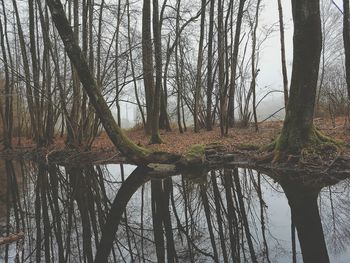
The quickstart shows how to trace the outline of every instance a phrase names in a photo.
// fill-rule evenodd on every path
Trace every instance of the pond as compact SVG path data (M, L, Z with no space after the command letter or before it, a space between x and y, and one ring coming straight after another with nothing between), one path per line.
M244 168L220 169L207 172L183 172L173 176L151 176L146 169L126 164L91 165L87 164L80 167L66 167L19 161L0 161L0 239L23 232L25 237L0 246L0 262L185 262L283 262L333 262L346 263L350 261L350 179L343 180L331 186L324 183L287 179L276 181L271 177L254 170Z

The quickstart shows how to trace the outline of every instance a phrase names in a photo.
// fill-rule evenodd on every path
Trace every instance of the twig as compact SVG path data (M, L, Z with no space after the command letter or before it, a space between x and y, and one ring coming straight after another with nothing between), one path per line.
M339 6L334 0L330 1L332 2L334 6L338 9L341 14L343 14L343 11Z
M264 120L259 122L259 124L263 123L264 122L272 117L284 109L286 108L284 107L281 108L272 114L268 117L264 119Z

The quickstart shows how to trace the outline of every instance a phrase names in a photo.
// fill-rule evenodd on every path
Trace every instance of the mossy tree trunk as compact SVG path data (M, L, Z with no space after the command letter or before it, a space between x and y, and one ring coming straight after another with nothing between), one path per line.
M73 65L75 66L76 70L84 89L89 97L91 103L95 109L109 137L118 150L132 161L138 164L145 164L151 162L167 162L179 158L176 156L164 153L152 153L146 149L138 146L127 138L115 121L109 108L100 91L97 86L96 82L90 70L87 62L79 46L75 40L72 29L67 19L62 5L60 0L46 0L51 12L52 18L64 44L66 51Z
M320 60L322 41L320 10L320 5L319 0L292 0L292 7L294 26L294 35L293 42L294 46L293 63L290 93L284 124L281 135L276 144L276 150L280 152L299 153L303 147L318 137L318 133L314 130L313 121L314 107Z

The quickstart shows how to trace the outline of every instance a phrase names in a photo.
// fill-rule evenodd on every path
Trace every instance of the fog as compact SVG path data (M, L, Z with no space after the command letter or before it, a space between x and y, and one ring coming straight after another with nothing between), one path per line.
M259 53L259 67L260 71L257 80L257 102L261 101L257 108L259 122L271 116L271 120L280 120L284 118L285 111L284 113L283 85L281 65L280 36L279 32L278 15L277 0L271 1L263 1L259 28L260 34L263 34L264 30L274 25L274 31L263 44ZM287 0L283 0L283 9L285 32L285 41L286 59L289 84L291 76L293 56L293 24L291 6L291 1ZM137 107L133 105L127 104L122 102L122 109L123 127L128 128L133 126L137 121ZM341 9L343 4L341 0L328 0L333 3L335 9ZM190 124L193 121L190 115L187 119Z

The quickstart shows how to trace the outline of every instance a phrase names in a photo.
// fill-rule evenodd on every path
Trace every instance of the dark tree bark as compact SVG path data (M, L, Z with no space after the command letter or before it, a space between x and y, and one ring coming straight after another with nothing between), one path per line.
M213 36L214 20L214 16L215 0L211 0L210 3L209 24L208 43L207 74L207 89L206 93L207 99L207 106L206 125L207 131L213 130L212 129L212 105L213 79L213 73L212 75L213 69Z
M40 106L40 94L41 90L39 84L39 67L37 55L36 39L35 28L35 20L36 18L34 12L34 0L28 0L29 10L29 22L30 48L31 60L33 83L34 106L35 115L36 119L37 133L38 136L37 141L38 146L42 146L44 142L43 139L43 133L42 114Z
M156 153L152 154L149 150L138 146L127 138L115 121L109 108L100 91L85 59L79 46L75 40L72 29L65 15L63 7L60 0L46 0L47 3L51 12L52 18L64 44L67 53L79 76L80 80L83 85L84 89L89 97L91 103L95 109L98 116L109 137L118 150L132 161L139 164L143 164L151 162L164 162L173 161L179 159L179 156L175 156L171 154L161 153L163 154Z
M54 64L54 70L56 78L56 84L58 88L60 105L62 113L62 132L63 134L64 124L65 121L68 133L73 134L72 127L72 121L69 114L67 109L67 105L65 93L61 79L61 74L60 65L58 62L58 57L57 48L55 49L52 44L49 33L49 24L48 11L45 7L45 12L40 1L37 1L38 10L41 27L45 49L51 54L52 60ZM46 127L48 129L50 128L50 135L53 136L53 131L54 127ZM46 138L46 140L51 140L54 138ZM49 101L52 99L50 95ZM53 122L51 126L54 126ZM49 124L46 125L50 126ZM45 13L45 17L44 16Z
M320 12L320 5L319 0L292 0L292 6L294 26L294 35L293 42L294 44L293 65L290 92L290 96L286 112L286 115L281 135L277 141L276 147L277 153L276 157L282 152L299 153L304 146L311 142L317 142L318 134L313 125L314 108L317 84L320 60L322 39Z
M16 19L16 21L18 33L18 37L20 45L21 52L23 64L23 68L25 73L25 77L26 93L28 106L30 117L31 127L34 134L34 140L35 140L37 144L39 141L39 137L35 113L35 105L33 99L34 94L32 89L30 77L30 71L28 58L24 36L19 13L17 6L17 2L14 0L12 1Z
M135 95L137 103L138 109L139 109L142 120L143 125L146 126L146 120L144 116L144 114L141 103L139 99L137 87L135 70L134 67L134 63L132 49L132 45L131 28L130 17L130 4L128 0L127 0L126 5L127 5L127 9L128 29L128 37L129 51L129 55L131 68L133 80Z
M226 110L227 102L227 98L225 90L225 81L224 76L225 78L224 51L224 40L223 17L223 6L224 4L222 0L218 0L218 26L217 24L218 30L218 69L219 67L218 76L219 87L220 99L220 129L222 137L225 134L224 129L226 124L227 108Z
M145 130L147 134L151 134L152 126L153 106L154 92L153 65L153 50L151 36L151 0L143 0L142 19L142 57L144 81L146 100L147 124Z
M160 104L162 85L162 58L161 39L161 35L159 19L159 13L158 0L153 0L153 24L154 44L155 48L154 53L155 57L156 79L154 94L153 102L152 123L152 129L151 138L150 142L153 144L157 144L162 143L162 139L160 138L159 129L159 120Z
M72 128L67 130L67 136L66 145L70 147L77 147L79 143L78 142L78 136L80 119L81 99L81 94L79 78L75 68L71 64L72 70L72 84L73 90L72 105L70 113L70 119L72 120L71 124ZM79 41L79 4L78 0L73 0L73 39L78 45Z
M258 0L257 3L255 17L255 23L252 32L252 45L251 66L251 72L252 76L250 88L252 93L253 99L253 115L255 127L255 131L258 131L258 124L256 106L256 80L258 73L259 69L256 69L257 60L256 55L256 51L257 39L256 41L257 35L257 31L259 19L259 11L261 0Z
M285 108L287 108L288 98L288 79L286 63L285 46L284 27L283 14L283 10L281 0L278 0L279 23L280 33L281 53L281 61L283 80L284 100L285 104Z
M343 36L345 55L346 75L347 88L348 94L348 99L350 99L350 11L349 0L343 0Z
M229 89L229 93L228 114L228 120L226 124L226 130L225 132L227 135L228 131L228 126L233 126L234 120L234 112L235 104L234 102L235 98L234 98L236 86L236 74L238 62L238 57L240 40L241 30L243 18L243 14L245 2L247 0L240 0L239 5L237 16L237 19L235 32L234 43L233 52L231 60L231 81Z
M119 99L119 92L120 94L119 85L119 58L118 60L119 52L119 31L121 16L121 0L118 0L117 18L116 31L115 51L115 77L116 93L115 102L117 109L117 116L118 124L121 128L121 113ZM142 45L144 43L142 38Z
M181 120L181 111L182 91L182 79L180 75L180 66L178 54L180 53L178 51L181 40L180 42L180 38L175 44L175 58L176 76L177 96L177 121L180 134L184 132L182 127ZM176 35L179 35L180 25L179 26L180 18L180 12L181 0L177 0L176 7Z
M3 11L3 25L0 18L0 34L1 48L3 56L4 67L5 79L4 88L5 94L9 94L5 98L5 104L0 100L1 105L4 105L4 109L0 111L1 117L3 121L4 125L4 140L3 142L5 149L12 148L13 119L13 99L12 95L14 88L14 75L15 77L14 71L13 60L11 56L11 47L9 43L7 21L7 14L4 2L4 0L2 0L1 3ZM18 101L17 106L20 105ZM20 129L20 127L17 128Z
M0 80L0 89L4 88L5 100L4 104L0 95L0 114L3 124L3 144L5 149L9 149L12 148L12 127L13 115L11 110L12 106L12 101L10 87L10 80L9 67L7 57L7 53L5 45L4 35L4 31L1 16L0 19L0 40L1 44L2 56L4 62L5 80ZM3 105L5 106L3 110Z
M206 0L202 0L201 9L201 14L200 33L200 37L198 51L197 70L196 75L196 79L194 97L194 132L199 132L199 125L198 120L199 106L200 94L202 79L202 75L203 53L204 31L205 18Z

